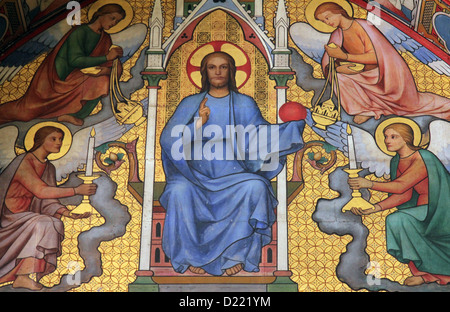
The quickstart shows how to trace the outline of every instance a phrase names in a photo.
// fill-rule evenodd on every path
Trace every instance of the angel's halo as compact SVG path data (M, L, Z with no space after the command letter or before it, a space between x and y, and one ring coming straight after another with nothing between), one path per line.
M386 154L391 156L395 156L396 152L392 152L388 150L384 141L384 131L386 127L390 125L395 123L399 123L408 125L412 128L414 136L413 145L418 147L421 142L422 137L422 133L420 128L418 124L412 120L404 117L394 117L383 121L377 127L375 131L375 137L376 143L380 150Z
M59 153L52 153L47 156L48 160L56 160L62 157L67 154L71 146L72 142L72 134L68 128L64 125L60 123L56 122L47 121L45 122L41 122L34 125L27 132L25 137L24 144L26 151L29 151L33 147L34 143L34 138L37 131L43 127L48 126L52 126L61 129L64 133L64 137L62 146Z
M127 27L131 22L133 18L134 13L132 7L127 1L123 0L98 0L89 7L88 14L88 19L90 22L94 14L98 9L105 5L110 4L117 4L121 6L124 10L126 12L126 16L116 25L108 30L104 31L110 34L118 33Z
M308 23L317 30L324 33L330 33L337 29L320 21L315 18L314 14L318 6L324 3L328 2L332 2L337 4L343 8L347 13L351 17L353 17L353 7L348 1L344 0L313 0L306 6L305 11L305 17Z

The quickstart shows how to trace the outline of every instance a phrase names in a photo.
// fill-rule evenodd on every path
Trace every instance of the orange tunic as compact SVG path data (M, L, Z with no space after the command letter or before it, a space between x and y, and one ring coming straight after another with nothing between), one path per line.
M0 283L16 280L16 275L36 273L38 279L54 271L57 263L57 258L61 253L61 244L64 234L64 225L58 218L66 208L56 199L62 197L69 197L76 194L73 188L56 187L55 168L51 163L39 161L31 152L17 157L5 170L0 177L6 189L0 189L0 224Z
M353 23L349 29L343 31L343 39L342 48L350 54L354 54L358 55L361 54L374 53L375 50L371 41L369 37L362 27L357 22L353 22ZM366 64L364 67L364 72L375 68L378 66L375 64Z
M41 179L47 164L40 161L31 153L28 153L22 162L12 180L5 199L5 205L11 212L16 213L28 211L32 200L35 196L41 199L67 197L76 195L73 188L65 188L50 186Z
M368 21L355 18L353 24L348 30L336 29L332 34L329 42L342 47L353 55L357 55L361 58L368 57L367 53L375 52L376 64L367 64L363 71L353 74L338 73L341 104L346 113L353 116L358 115L372 117L378 119L382 116L394 115L403 116L415 116L428 115L450 120L450 99L432 93L418 92L414 79L406 62L394 47L378 29ZM325 53L322 60L322 67L325 73L329 64L329 55Z
M373 190L391 193L392 195L386 199L378 203L383 210L393 208L410 200L414 189L419 195L417 206L428 204L428 175L424 161L418 152L413 153L415 154L400 160L397 171L397 178L391 182L379 183L375 182L372 188Z

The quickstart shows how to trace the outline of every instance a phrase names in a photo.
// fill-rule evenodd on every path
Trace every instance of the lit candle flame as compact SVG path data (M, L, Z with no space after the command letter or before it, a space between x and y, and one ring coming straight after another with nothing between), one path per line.
M93 127L90 133L90 136L93 137L95 136L96 132L95 133L95 128Z
M350 125L347 125L347 134L350 135L352 134L352 131Z

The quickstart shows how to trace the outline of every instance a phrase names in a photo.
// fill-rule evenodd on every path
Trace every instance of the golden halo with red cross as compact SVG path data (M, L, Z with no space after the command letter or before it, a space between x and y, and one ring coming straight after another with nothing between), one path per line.
M193 51L188 59L186 68L189 79L197 88L201 89L201 76L200 67L202 59L207 55L213 52L217 52L219 51L224 52L232 56L235 61L236 69L236 84L239 90L247 82L250 77L251 71L251 65L249 57L242 48L233 43L225 41L213 41L202 45Z

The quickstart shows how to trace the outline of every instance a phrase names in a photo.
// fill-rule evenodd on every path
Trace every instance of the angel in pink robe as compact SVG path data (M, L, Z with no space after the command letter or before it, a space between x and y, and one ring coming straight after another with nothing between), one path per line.
M90 213L75 215L59 202L57 198L70 197L76 195L93 195L96 191L96 184L89 185L83 184L75 188L61 187L56 187L56 169L46 158L51 153L56 153L60 151L64 133L59 128L47 126L37 130L34 140L34 146L29 152L16 157L0 175L0 283L14 281L12 285L15 288L26 288L32 290L40 290L43 286L38 281L44 276L55 270L57 257L61 254L61 245L64 235L64 226L61 220L61 216L72 218L84 218L89 217ZM37 282L30 278L30 274L36 274Z
M406 63L401 56L377 28L365 20L351 18L343 8L335 3L327 2L318 6L315 12L315 18L336 29L331 35L329 44L334 43L337 47L324 46L326 51L323 57L322 62L323 71L327 74L330 57L335 57L338 64L337 69L341 101L342 106L346 112L354 117L354 122L360 124L373 117L378 119L383 115L417 116L422 115L431 115L450 121L450 99L433 94L418 92L412 75ZM347 62L363 64L364 68L360 71L352 70L352 64L341 64Z

